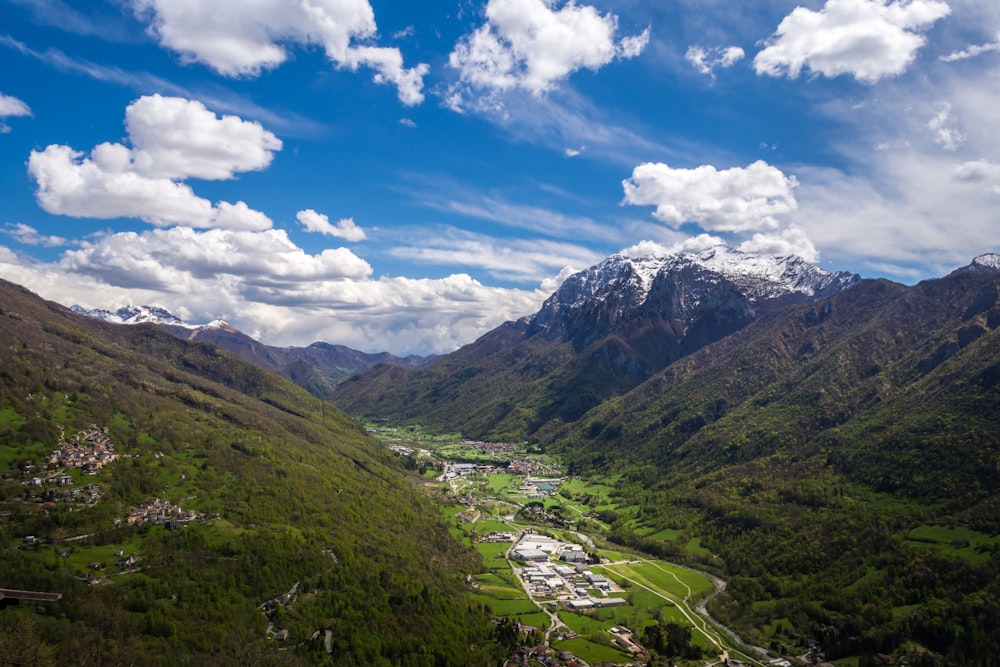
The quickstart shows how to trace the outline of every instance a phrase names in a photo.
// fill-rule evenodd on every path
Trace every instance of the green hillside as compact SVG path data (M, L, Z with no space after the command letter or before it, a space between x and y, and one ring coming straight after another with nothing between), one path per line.
M612 364L610 358L622 343L615 338L602 340L581 353L575 350L572 343L535 337L525 338L516 324L508 323L472 343L416 371L385 365L345 381L334 390L330 398L350 414L437 425L444 424L469 436L499 440L520 439L556 425L572 422L603 401L634 387L643 378Z
M641 507L641 526L682 529L679 539L663 542L642 538L625 516L615 526L616 538L669 557L688 558L684 541L695 533L712 554L701 559L705 566L723 568L732 584L713 611L761 644L781 646L793 632L816 638L830 657L862 656L866 665L879 653L906 652L941 664L996 665L1000 638L995 621L1000 615L1000 510L1000 292L997 275L963 274L908 287L880 281L862 283L819 304L777 314L683 360L632 391L597 408L548 440L547 447L562 452L574 470L622 474L623 503Z
M7 282L0 284L0 490L0 588L61 593L61 601L44 603L0 601L0 661L46 664L212 664L462 665L489 664L490 625L483 612L465 600L461 574L477 566L475 557L452 541L432 508L402 480L381 447L339 411L288 382L206 344L188 344L153 326L121 327L79 317ZM94 472L47 463L61 441L85 440L94 431L111 444L119 459ZM130 524L126 516L156 498L185 513L185 521Z

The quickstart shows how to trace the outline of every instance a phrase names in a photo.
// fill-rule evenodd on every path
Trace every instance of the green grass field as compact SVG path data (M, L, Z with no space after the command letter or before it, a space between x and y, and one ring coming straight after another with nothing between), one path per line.
M611 646L598 643L582 637L553 642L552 647L558 651L569 651L590 664L601 662L620 662L627 661L630 655Z
M984 562L988 560L990 551L994 546L1000 544L1000 535L992 536L963 527L923 526L911 530L908 536L908 540L917 546L937 548L950 555L978 562Z

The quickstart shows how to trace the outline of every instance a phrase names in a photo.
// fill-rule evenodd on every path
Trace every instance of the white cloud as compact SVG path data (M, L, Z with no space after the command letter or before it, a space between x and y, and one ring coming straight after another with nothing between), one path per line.
M916 53L926 42L926 38L918 32L951 13L949 5L941 0L893 0L828 0L820 12L798 6L781 21L775 33L765 43L765 48L755 56L754 65L758 74L796 78L804 68L828 77L848 74L863 82L873 83L884 77L900 74L914 60Z
M0 134L5 134L10 132L9 126L4 122L7 117L16 117L31 116L32 113L28 105L18 98L0 93Z
M799 207L795 220L822 251L825 260L835 266L852 266L857 271L869 275L871 271L914 280L940 275L966 264L975 256L997 248L996 219L997 197L1000 193L1000 164L984 160L956 164L910 148L879 152L869 170L859 174L849 174L834 169L800 168Z
M282 149L282 142L258 123L247 121L232 115L218 117L198 101L153 95L140 98L127 107L125 125L132 148L132 161L137 171L150 178L197 178L211 180L231 179L238 172L262 170L270 164L274 152Z
M375 82L396 84L399 98L404 104L413 105L423 101L423 78L430 68L425 64L406 69L399 49L370 45L377 33L374 12L368 0L314 0L308 3L289 0L257 0L252 3L207 3L200 0L131 0L131 4L140 19L149 21L149 30L162 46L180 53L185 60L203 63L225 76L258 76L262 71L280 66L288 57L286 45L321 46L329 59L336 67L355 71L360 65L375 69Z
M940 60L944 62L954 62L975 57L985 53L1000 51L1000 31L996 36L997 41L979 45L972 45L965 49L946 55L940 56Z
M77 250L66 251L60 263L61 268L103 277L109 283L124 287L136 284L171 291L200 280L226 278L244 286L271 287L314 281L367 278L371 272L369 264L345 248L325 250L316 255L309 255L293 244L283 230L243 231L216 229L201 232L184 227L146 231L142 233L128 232L110 234Z
M596 70L617 58L633 58L643 51L649 39L649 28L640 34L616 41L618 26L617 17L611 13L603 15L591 5L579 5L570 0L557 9L553 9L553 0L490 0L486 8L487 22L475 31L458 42L449 59L450 65L458 70L462 81L476 88L490 90L526 89L537 95L546 92L575 71L585 68Z
M31 151L27 168L37 184L36 197L41 207L49 213L103 219L122 217L138 218L159 226L180 225L194 227L258 230L271 228L272 222L266 215L250 208L243 202L214 204L196 194L182 179L192 177L207 179L228 179L239 171L264 168L270 163L273 151L281 149L281 141L258 125L229 115L220 119L197 101L155 96L138 99L126 110L126 126L133 148L117 143L101 143L88 156L67 146L51 145L41 151Z
M957 166L954 171L955 179L963 183L980 184L986 189L1000 196L1000 164L981 159L966 162Z
M67 246L72 242L65 238L53 235L45 235L39 234L37 230L31 226L21 223L7 223L4 227L3 233L7 234L22 244L34 246L50 247Z
M728 68L746 57L743 49L737 46L705 48L692 45L686 51L685 58L699 73L714 77L714 71L716 67Z
M940 105L932 118L926 125L931 131L935 142L947 151L956 151L964 142L964 137L960 131L953 126L954 120L951 113L951 104L944 103Z
M727 242L722 237L702 233L697 235L686 237L672 244L666 244L648 240L644 240L620 251L619 254L630 257L641 257L651 255L668 255L686 253L696 253Z
M31 116L32 113L28 105L18 98L0 93L0 118L4 118L14 116Z
M755 233L752 238L738 245L738 249L745 252L783 256L793 254L798 256L808 262L814 263L819 260L819 252L804 230L796 226L791 226L776 233Z
M331 224L328 217L311 209L306 209L298 212L296 218L307 231L321 234L355 242L365 240L367 235L364 230L356 224L352 218L341 219L336 225Z
M511 289L486 286L462 273L436 279L370 278L371 268L346 248L310 255L295 246L282 231L248 232L177 228L110 234L80 249L66 252L60 261L51 264L32 262L0 245L0 275L65 305L112 308L128 303L157 304L196 324L222 317L248 334L274 345L306 345L314 341L337 342L360 350L426 354L449 352L509 320L535 312L551 291Z
M656 207L654 217L674 227L687 222L695 223L705 230L736 232L775 228L778 224L774 216L790 212L796 208L796 201L792 191L798 184L794 176L787 176L778 169L762 161L757 161L744 168L736 167L719 171L713 165L703 165L693 169L674 169L663 163L646 163L635 167L631 178L623 181L624 203L632 205L651 205Z
M497 279L519 282L544 281L567 266L583 267L592 265L601 260L602 256L592 250L576 244L540 239L497 239L452 229L440 229L429 235L424 232L416 242L395 247L389 251L390 255L422 263L466 266L485 271Z

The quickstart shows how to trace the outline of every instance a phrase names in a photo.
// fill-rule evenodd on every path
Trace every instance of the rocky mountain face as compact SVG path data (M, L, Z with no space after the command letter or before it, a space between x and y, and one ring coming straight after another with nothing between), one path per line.
M305 347L280 347L267 345L247 335L223 320L216 320L204 325L190 325L163 308L131 305L112 311L101 309L88 310L76 305L70 308L75 313L117 324L158 324L183 340L212 343L261 368L284 376L319 397L326 397L336 385L351 376L384 363L414 369L425 366L431 359L414 354L403 358L387 353L365 353L345 346L318 342Z
M678 342L691 333L701 342L726 335L744 326L764 312L789 303L803 303L820 298L856 283L860 276L844 272L830 273L809 264L797 256L761 256L734 250L725 246L716 246L700 252L632 258L616 254L597 265L568 278L529 321L527 334L571 341L580 349L622 327L629 328L636 321L660 321Z

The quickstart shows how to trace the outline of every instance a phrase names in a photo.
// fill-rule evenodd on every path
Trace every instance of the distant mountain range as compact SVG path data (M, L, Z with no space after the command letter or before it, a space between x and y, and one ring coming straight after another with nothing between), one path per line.
M374 411L402 418L426 417L474 434L531 434L555 424L572 421L607 399L627 391L675 361L741 329L762 316L786 306L811 303L859 282L857 274L824 271L795 256L768 256L742 252L720 245L695 253L633 257L616 255L568 278L535 315L503 326L415 373L385 366L340 386L333 396L346 409L360 414Z
M305 347L279 347L267 345L243 333L223 320L218 319L203 325L188 324L163 308L148 306L124 306L115 311L100 309L86 309L75 305L70 308L75 313L116 324L158 324L183 340L212 343L263 369L282 375L319 397L327 397L337 384L350 377L380 364L390 364L411 369L421 368L435 358L412 355L403 358L387 353L366 353L341 345L317 342Z

